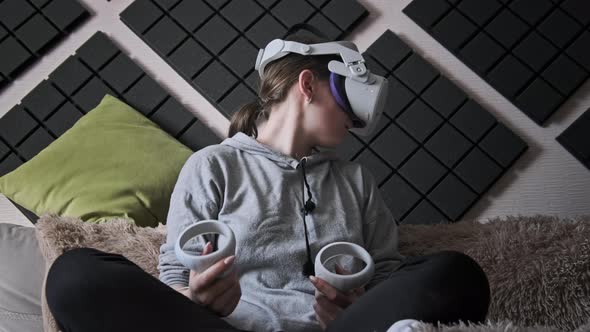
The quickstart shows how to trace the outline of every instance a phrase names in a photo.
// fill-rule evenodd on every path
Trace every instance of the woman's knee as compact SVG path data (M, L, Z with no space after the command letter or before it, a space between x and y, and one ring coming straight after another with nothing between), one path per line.
M455 288L462 288L460 289L470 288L474 291L481 291L481 295L489 294L489 283L486 274L478 263L471 257L461 252L452 250L444 250L428 255L425 269L429 271L424 276L429 284L443 286L448 289Z
M97 264L96 254L101 252L99 250L91 248L74 248L63 253L55 259L50 268L47 275L46 286L46 297L49 305L52 309L60 307L65 304L65 299L71 304L79 299L85 299L89 297L85 292L91 290L96 291L97 282L99 279L95 269L99 268Z
M434 273L445 285L450 286L454 285L458 288L470 288L469 290L472 294L479 293L482 298L486 298L489 302L490 292L490 287L488 279L482 267L470 256L458 251L450 250L443 250L433 255L430 262L435 270Z
M56 281L62 280L64 275L72 275L78 272L83 272L87 271L86 267L90 265L94 265L93 261L95 261L96 254L101 252L99 250L92 248L81 247L83 248L74 248L66 251L57 257L52 264L48 272L48 280L53 279Z
M432 255L431 259L431 263L434 267L442 269L448 272L463 275L469 274L473 277L486 278L485 273L479 264L470 256L458 251L452 250L443 250Z

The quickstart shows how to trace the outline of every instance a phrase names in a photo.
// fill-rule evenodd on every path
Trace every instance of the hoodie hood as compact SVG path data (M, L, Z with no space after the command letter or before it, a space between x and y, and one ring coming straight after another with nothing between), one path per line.
M331 160L338 160L340 159L334 151L329 149L325 149L313 152L311 155L305 156L298 160L291 156L275 150L268 146L258 141L254 137L249 136L242 132L237 132L234 136L225 139L220 145L228 145L248 153L257 155L261 155L273 161L282 166L290 167L296 169L301 162L305 159L305 167L310 167L316 164Z

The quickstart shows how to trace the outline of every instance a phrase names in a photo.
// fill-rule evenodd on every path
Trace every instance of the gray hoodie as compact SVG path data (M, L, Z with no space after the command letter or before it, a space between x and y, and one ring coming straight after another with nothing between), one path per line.
M180 232L189 225L205 219L215 219L228 225L236 235L236 257L234 264L239 276L242 294L239 304L230 315L222 319L239 329L253 331L321 331L313 308L315 287L302 272L302 266L308 259L305 236L303 203L311 198L317 207L305 216L312 263L322 247L336 241L352 242L362 246L372 255L375 263L375 275L365 288L370 289L396 269L404 257L398 251L398 230L396 222L383 199L372 174L362 164L339 159L333 150L321 150L299 160L275 150L241 131L219 143L203 148L191 155L181 170L172 195L167 220L167 238L160 250L159 262L160 280L168 285L188 286L189 270L179 263L174 254L174 244ZM215 238L207 235L193 241L193 251L200 253L208 239L216 246Z

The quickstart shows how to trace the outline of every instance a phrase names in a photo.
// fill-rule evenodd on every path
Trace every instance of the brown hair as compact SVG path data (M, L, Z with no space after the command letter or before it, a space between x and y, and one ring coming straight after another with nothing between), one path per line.
M298 81L299 73L305 69L309 69L321 80L328 80L330 73L328 69L328 63L330 60L339 59L339 57L334 55L302 55L295 53L291 53L270 63L265 67L264 76L258 84L258 100L242 105L239 110L231 116L228 137L232 137L236 132L242 132L249 136L257 137L258 133L257 129L256 122L261 115L268 120L272 105L280 103L284 101L290 88ZM327 42L325 39L308 34L296 35L285 37L284 40L295 41L308 44Z

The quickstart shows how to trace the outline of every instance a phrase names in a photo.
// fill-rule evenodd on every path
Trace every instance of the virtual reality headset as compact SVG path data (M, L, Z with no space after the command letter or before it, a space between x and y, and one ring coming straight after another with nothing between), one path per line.
M343 61L332 60L327 64L330 72L330 89L336 101L343 110L348 113L354 123L350 131L361 136L369 136L376 127L384 108L388 91L388 82L386 78L372 73L366 68L363 56L359 53L355 44L348 41L337 41L313 44L307 44L279 39L274 39L266 45L265 49L260 49L256 61L255 68L259 73L259 77L263 77L265 68L268 63L285 56L292 52L304 55L316 55L339 54Z

